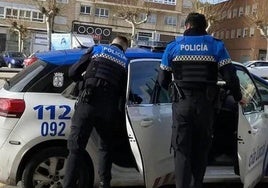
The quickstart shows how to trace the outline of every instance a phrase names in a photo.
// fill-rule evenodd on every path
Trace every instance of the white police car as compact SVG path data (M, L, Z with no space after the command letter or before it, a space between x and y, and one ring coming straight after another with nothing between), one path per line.
M254 74L267 80L268 78L268 62L263 60L251 60L253 61L248 61L243 64L247 67L250 72Z
M42 187L62 187L65 167L65 161L67 154L66 141L69 131L75 100L71 94L73 85L67 74L68 67L77 61L86 50L75 49L74 50L56 51L37 54L38 60L33 64L20 72L6 83L0 91L0 182L7 184L14 185L21 181L24 188ZM171 105L168 92L160 88L156 81L159 64L161 60L162 52L155 52L148 48L132 48L127 50L126 54L130 61L128 81L128 90L125 114L118 121L114 138L118 144L114 149L114 161L112 171L112 186L123 186L144 185L148 188L157 187L174 183L174 173L173 154L170 150L171 124ZM205 178L205 182L221 182L237 180L243 182L245 188L255 185L267 172L268 156L267 152L268 138L268 114L263 105L267 100L262 100L267 97L268 83L262 79L253 77L243 65L236 64L244 96L248 98L250 104L244 107L237 106L227 102L222 107L215 125L215 137ZM98 182L97 169L98 164L97 153L97 135L93 133L87 147L87 161L80 161L80 178L77 187L90 187ZM142 98L142 103L128 101L130 87L132 92Z

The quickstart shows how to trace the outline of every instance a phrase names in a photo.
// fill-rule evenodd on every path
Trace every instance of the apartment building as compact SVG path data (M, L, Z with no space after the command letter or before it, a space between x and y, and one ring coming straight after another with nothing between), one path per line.
M18 50L18 33L14 32L11 28L11 23L16 22L26 28L27 28L27 35L24 41L24 47L23 51L27 54L37 51L43 51L47 49L47 29L45 20L45 16L41 12L39 6L45 6L45 0L0 0L0 51L9 50ZM58 15L55 17L54 32L69 32L71 29L71 24L74 17L75 6L76 0L55 0L60 10Z
M137 26L136 31L136 40L143 40L170 41L176 36L182 34L184 30L184 21L186 15L183 10L189 7L189 0L54 0L57 4L60 10L56 17L53 32L61 33L66 32L88 35L92 35L97 43L109 43L114 36L118 34L123 34L130 36L132 29L131 25L125 21L114 16L120 8L124 8L132 9L148 7L150 12L147 22ZM28 30L28 36L24 42L24 51L29 54L38 50L44 50L47 45L46 23L45 18L38 8L40 4L53 0L0 0L0 51L9 50L14 50L18 49L17 45L18 41L18 35L10 30L11 22L16 20L19 24L23 24ZM143 20L145 14L141 8L138 17Z
M218 25L215 29L213 33L215 37L223 40L226 46L229 51L231 58L236 61L243 62L250 60L264 59L266 55L267 41L257 28L257 26L250 21L249 16L256 15L257 11L259 11L264 7L259 7L258 1L252 0L229 0L228 2L220 3L214 6L221 6L223 9L224 7L227 9L219 11L221 19ZM268 2L264 4L268 7ZM229 3L229 5L225 6L226 3ZM267 14L266 17L268 16L268 12Z

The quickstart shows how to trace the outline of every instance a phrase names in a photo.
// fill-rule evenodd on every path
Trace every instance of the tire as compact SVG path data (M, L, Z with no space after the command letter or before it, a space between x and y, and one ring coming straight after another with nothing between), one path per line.
M64 169L65 164L68 153L67 149L63 147L53 147L42 150L34 155L32 157L27 164L23 172L22 179L22 188L36 188L34 187L47 188L54 187L61 188L63 187ZM93 164L85 161L80 162L81 167L79 169L79 177L78 182L76 188L89 188L93 187L94 179L94 172L93 165L88 164ZM55 170L50 170L54 168L53 165Z

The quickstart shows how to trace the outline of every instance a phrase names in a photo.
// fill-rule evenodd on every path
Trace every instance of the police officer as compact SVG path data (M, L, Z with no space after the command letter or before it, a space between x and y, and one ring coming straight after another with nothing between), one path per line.
M224 45L223 42L208 35L206 31L207 23L204 15L197 13L190 13L187 17L185 23L186 29L183 35L178 37L173 41L168 44L162 58L158 80L161 86L167 89L171 87L173 100L172 109L173 116L172 135L171 141L174 152L175 171L176 183L176 188L198 188L202 187L202 183L207 163L207 159L212 139L212 127L214 115L214 102L217 98L218 88L216 84L219 71L225 81L227 86L231 91L235 101L239 101L243 102L240 87L239 80L236 74L236 70Z
M64 180L64 188L72 188L76 187L76 180L75 175L77 174L79 161L83 160L83 154L93 128L95 128L100 138L99 149L99 167L98 171L100 179L99 188L110 188L112 159L111 155L113 139L112 136L112 130L119 112L118 108L120 97L125 95L127 75L127 67L128 61L124 53L128 46L128 40L122 36L117 36L110 45L96 45L91 48L82 56L80 60L69 69L69 75L75 82L79 82L80 87L78 99L72 119L71 131L68 140L69 155L67 159L67 163Z

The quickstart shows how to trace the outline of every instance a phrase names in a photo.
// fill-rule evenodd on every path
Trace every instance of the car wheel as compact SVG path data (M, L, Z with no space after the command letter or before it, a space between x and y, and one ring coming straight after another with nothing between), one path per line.
M22 179L22 188L33 188L37 187L44 188L55 187L59 188L63 187L63 181L65 170L65 165L68 153L67 149L63 147L51 147L53 148L48 148L41 151L34 155L30 160L23 172ZM93 165L88 165L87 161L81 161L78 175L79 175L78 181L76 187L78 188L93 187L94 179L94 172Z

